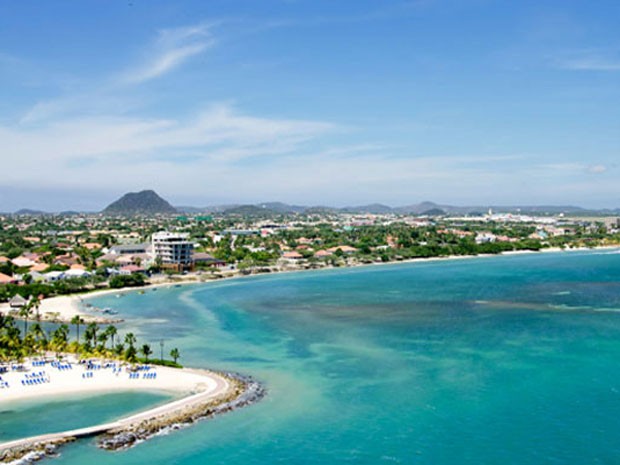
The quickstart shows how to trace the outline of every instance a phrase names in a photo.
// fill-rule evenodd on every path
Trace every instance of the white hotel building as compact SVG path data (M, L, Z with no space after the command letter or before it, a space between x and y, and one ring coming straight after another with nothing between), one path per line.
M179 271L191 269L193 265L193 243L188 240L190 234L184 233L162 232L153 233L152 240L152 249L154 258L156 262L160 263L163 268L175 269Z

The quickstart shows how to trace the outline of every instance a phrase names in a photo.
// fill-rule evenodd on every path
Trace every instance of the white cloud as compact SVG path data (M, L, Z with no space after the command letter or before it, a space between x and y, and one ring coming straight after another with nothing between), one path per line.
M197 116L186 120L107 116L68 118L37 126L0 126L0 137L6 157L3 161L4 181L19 182L47 182L51 179L57 184L60 179L68 183L79 180L89 183L106 175L112 176L119 170L127 170L140 178L150 165L169 165L169 173L174 173L177 155L182 159L188 150L193 153L192 159L200 159L204 163L230 164L243 158L295 153L305 143L335 130L335 125L313 121L259 118L242 114L227 105L209 107ZM37 166L36 173L24 170L24 166Z
M212 24L203 24L193 26L161 30L151 55L143 64L124 73L121 78L121 82L129 84L141 83L161 76L175 69L192 57L200 54L210 47L214 45L215 41L211 33Z

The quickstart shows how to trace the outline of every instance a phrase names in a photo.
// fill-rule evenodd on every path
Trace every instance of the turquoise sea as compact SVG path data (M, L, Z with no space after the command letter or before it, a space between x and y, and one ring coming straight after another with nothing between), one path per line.
M133 331L159 353L159 341L163 338L166 353L178 346L184 365L228 369L254 375L266 384L269 394L261 403L144 443L128 451L112 453L98 450L89 439L64 448L56 464L273 464L503 464L620 464L620 253L594 252L535 254L418 263L263 276L129 294L120 298L110 295L94 299L94 305L117 308L126 320L120 332ZM86 407L80 415L91 415Z

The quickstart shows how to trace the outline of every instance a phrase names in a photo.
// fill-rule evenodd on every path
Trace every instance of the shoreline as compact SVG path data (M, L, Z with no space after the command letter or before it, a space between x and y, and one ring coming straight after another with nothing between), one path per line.
M28 463L56 454L58 446L85 437L99 436L98 447L109 450L115 450L128 448L151 437L188 426L198 420L208 418L252 404L262 399L266 394L264 387L252 378L234 373L188 368L151 367L133 372L125 365L126 370L117 371L119 363L114 361L98 361L102 368L95 369L93 379L84 379L85 365L62 362L64 368L50 364L31 366L30 372L45 373L48 381L32 386L20 386L17 378L26 376L24 371L13 371L3 375L3 382L9 382L10 388L4 388L0 403L44 397L49 398L77 393L95 394L102 392L154 391L183 393L182 397L128 416L102 424L72 430L27 437L0 443L0 463L10 463L24 461ZM92 389L83 390L85 383L91 383ZM69 363L73 368L65 368Z
M165 287L204 284L226 280L247 278L265 275L272 275L314 271L332 270L354 268L397 265L401 264L426 263L441 261L466 260L495 257L545 253L568 253L620 249L620 244L591 247L583 247L562 249L558 247L546 248L538 250L531 250L509 251L496 254L464 255L454 255L430 257L422 257L386 262L358 263L337 267L329 266L314 268L299 267L294 265L287 269L275 270L271 269L267 272L243 274L237 270L231 271L226 275L201 280L202 275L189 275L186 279L181 278L157 282L138 287L129 287L117 289L105 289L71 295L51 297L41 301L40 312L42 316L41 321L50 321L69 324L72 317L78 315L82 317L86 323L110 324L123 322L123 318L111 318L95 315L85 310L82 306L88 300L109 294L123 294L150 290ZM2 303L0 307L0 313L7 313L9 309L9 303Z
M3 389L0 404L17 400L25 400L42 397L51 398L55 395L87 394L98 394L102 392L126 392L132 390L140 391L181 392L185 396L162 405L102 425L14 440L0 444L0 463L26 463L55 455L58 447L79 438L98 436L97 443L98 447L109 450L116 450L128 448L152 437L183 428L203 418L209 418L257 402L267 394L262 385L250 378L235 374L187 368L181 369L156 366L160 382L166 373L172 374L169 382L151 383L152 379L138 379L118 381L119 375L109 376L106 382L88 384L88 380L78 377L65 377L63 383L56 383L56 389L46 389L47 385L21 387L21 391L11 393L10 389ZM550 248L539 251L513 251L496 254L420 258L384 263L359 263L341 267L327 267L315 269L288 269L265 274L289 273L335 269L359 268L374 265L392 265L496 257L502 255L509 256L539 253L584 252L600 250L619 250L620 246L602 246L594 248L559 249ZM191 280L155 283L147 286L121 289L108 289L89 293L60 297L73 300L76 308L83 299L108 294L126 293L160 287L205 283L230 279L256 277L264 273L243 275L237 272L230 276L205 281L196 276ZM3 373L2 378L16 384L23 372L17 372L12 376ZM126 377L131 370L126 363L120 377ZM77 366L75 374L81 374L85 371L83 366ZM206 380L210 377L221 380L214 385ZM33 367L32 371L36 372L41 369ZM120 362L107 361L116 364Z

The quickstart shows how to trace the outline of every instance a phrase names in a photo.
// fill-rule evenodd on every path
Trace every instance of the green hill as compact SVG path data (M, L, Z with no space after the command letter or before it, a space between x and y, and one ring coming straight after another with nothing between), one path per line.
M144 214L148 215L157 214L174 214L178 211L169 203L152 190L144 190L144 191L133 193L128 193L124 195L119 199L107 206L101 213L111 215L129 215Z

